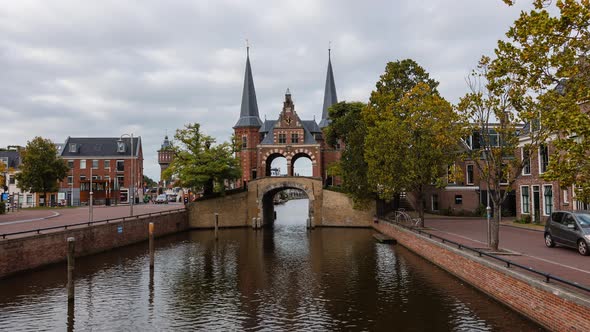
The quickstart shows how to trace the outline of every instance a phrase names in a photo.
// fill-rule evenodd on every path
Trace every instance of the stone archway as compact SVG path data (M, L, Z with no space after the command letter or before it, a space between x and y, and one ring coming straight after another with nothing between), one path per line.
M250 182L248 189L248 201L249 211L248 215L250 220L253 218L260 218L263 225L272 221L274 216L272 212L274 208L272 201L274 194L285 189L297 189L303 191L307 195L309 202L308 216L311 220L312 227L321 224L322 218L322 183L321 179L301 177L268 177L257 179Z
M288 171L289 160L289 156L285 154L281 149L280 151L276 151L268 153L265 155L263 160L261 164L262 164L264 172L264 176L269 177L267 176L272 176L272 169L271 171L272 162L276 159L281 158L285 158L287 162L287 173L289 170Z

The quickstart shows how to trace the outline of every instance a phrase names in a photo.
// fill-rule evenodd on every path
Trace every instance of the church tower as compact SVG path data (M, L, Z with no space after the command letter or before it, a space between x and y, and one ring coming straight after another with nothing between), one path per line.
M331 50L329 49L329 55L327 73L326 77L324 99L322 113L322 118L319 124L319 126L323 131L331 122L328 111L329 107L330 107L338 102L337 97L331 61ZM340 183L340 179L329 176L327 171L330 166L340 160L341 156L341 146L340 142L334 146L330 146L324 141L322 141L322 176L325 180L325 185L332 185Z
M247 47L247 57L241 106L240 117L237 122L233 127L236 140L239 142L241 150L238 154L240 158L242 170L242 180L239 186L244 186L247 182L257 177L257 146L260 142L260 137L259 130L262 125L259 115L255 90L249 56L249 47Z
M331 62L331 51L329 48L329 57L327 73L325 85L325 89L323 106L322 113L322 118L318 126L323 129L329 125L330 121L328 112L328 108L334 104L338 102L337 97L332 67Z
M160 182L163 184L165 180L170 180L163 177L163 173L169 166L173 159L173 154L172 147L167 135L166 135L162 144L160 150L158 150L158 162L161 168L160 178Z

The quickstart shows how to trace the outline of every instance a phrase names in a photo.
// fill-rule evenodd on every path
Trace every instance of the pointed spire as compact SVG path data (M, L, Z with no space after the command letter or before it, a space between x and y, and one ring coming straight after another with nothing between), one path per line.
M257 102L251 67L249 57L249 45L247 45L247 58L242 98L240 117L234 128L241 127L260 127L262 123L259 117Z
M329 57L327 73L325 87L324 100L322 114L322 118L319 124L319 128L323 128L329 125L330 121L328 112L328 108L334 104L338 102L337 97L332 68L331 61L331 48L329 48Z

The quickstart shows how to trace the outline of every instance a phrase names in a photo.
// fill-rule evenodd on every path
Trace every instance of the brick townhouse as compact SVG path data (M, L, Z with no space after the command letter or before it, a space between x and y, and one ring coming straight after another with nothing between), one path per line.
M83 137L68 137L63 146L60 156L67 164L70 170L66 178L61 182L59 191L60 195L65 201L60 203L79 205L87 205L90 197L90 188L92 185L93 200L94 204L114 204L129 203L133 187L137 202L142 199L143 167L143 155L141 137L134 137L132 142L130 137Z
M542 177L549 167L551 157L559 152L551 142L558 137L553 135L536 149L537 150L531 153L519 179L515 183L513 188L516 192L517 208L517 218L529 217L531 221L543 223L552 211L559 210L575 211L576 210L589 210L589 205L575 199L575 184L571 186L563 186L557 181L546 181ZM525 154L524 147L528 142L527 137L521 137L519 146L515 154L521 161ZM584 103L579 106L586 113L590 111L590 103Z

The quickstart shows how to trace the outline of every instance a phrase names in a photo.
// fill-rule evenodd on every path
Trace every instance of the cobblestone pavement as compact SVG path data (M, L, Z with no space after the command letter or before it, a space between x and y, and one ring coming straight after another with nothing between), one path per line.
M500 229L499 241L501 249L516 253L516 255L503 255L502 257L517 263L573 281L590 288L590 256L581 256L573 249L563 247L547 248L544 243L544 235L542 231L502 225ZM477 248L486 248L486 237L487 223L485 219L463 218L452 218L438 219L425 219L425 226L429 232L466 245ZM523 269L514 269L521 271Z
M88 207L81 207L77 208L60 208L43 210L39 209L25 209L0 216L0 235L9 233L33 230L48 227L69 225L89 221L90 216ZM118 218L130 216L130 205L120 205L118 206L97 206L93 207L93 221ZM133 206L134 215L145 214L167 210L180 209L185 207L180 203L171 203L169 204L139 204ZM35 233L29 233L21 236L32 235ZM9 236L12 238L16 236Z

